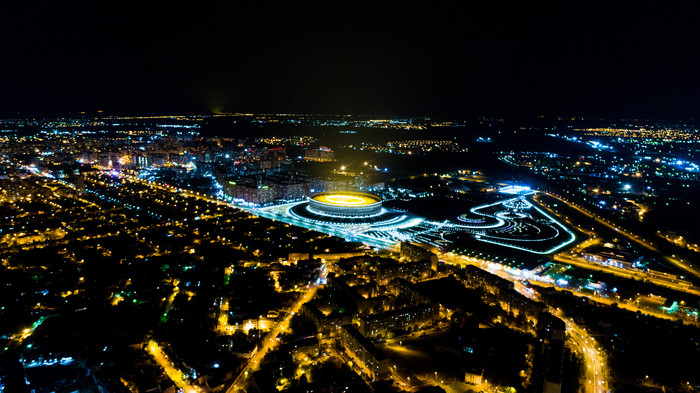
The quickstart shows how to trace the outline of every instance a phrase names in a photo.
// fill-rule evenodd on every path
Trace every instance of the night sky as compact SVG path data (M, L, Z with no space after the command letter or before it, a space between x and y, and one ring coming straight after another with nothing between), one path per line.
M204 113L224 111L339 114L447 115L451 116L564 114L688 118L700 116L700 6L694 1L518 2L419 2L334 3L290 1L283 4L252 1L181 5L170 2L139 6L133 3L96 1L85 3L46 2L45 6L31 1L22 6L3 5L0 14L0 113L55 114L102 110L113 113L191 112Z

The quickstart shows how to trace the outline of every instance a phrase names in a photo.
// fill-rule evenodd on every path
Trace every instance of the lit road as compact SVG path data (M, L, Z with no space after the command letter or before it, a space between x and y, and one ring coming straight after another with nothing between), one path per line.
M602 393L608 391L606 377L607 373L606 362L601 350L596 346L595 342L586 331L575 324L572 320L562 317L567 327L568 338L574 347L579 348L583 356L587 380L585 384L587 392ZM249 374L256 370L266 353L277 345L277 338L289 325L291 319L303 305L314 297L318 288L317 284L312 283L307 291L303 293L291 308L289 313L273 328L263 340L257 350L228 389L226 393L231 393L243 390L245 386L245 381ZM504 270L500 265L486 261L477 261L450 254L444 254L439 257L446 262L458 265L474 264L510 281L519 282L523 277L516 277ZM155 188L181 193L182 195L208 201L213 203L241 208L240 206L196 193L126 175L122 175ZM163 367L176 384L181 383L186 393L197 392L196 388L186 384L186 380L181 372L173 368L159 351L154 350L156 355L152 354ZM607 226L612 226L582 210L584 214L588 215ZM319 275L319 279L325 277L325 268ZM529 298L538 294L525 293ZM636 243L640 240L629 235ZM161 355L161 359L156 358L157 353ZM626 234L618 230L622 235ZM558 315L556 311L551 311Z
M140 177L127 174L123 172L119 174L120 178L124 178L133 182L137 182L149 187L163 191L166 191L174 193L179 193L184 196L220 205L234 207L243 210L252 212L252 210L239 205L223 201L216 198L205 195L198 192L188 190L140 178ZM202 219L209 217L205 216Z
M566 204L567 206L588 217L594 220L599 224L611 229L630 240L652 251L659 252L659 251L654 245L647 241L638 237L638 236L631 233L593 213L570 202L555 194L544 192L544 194Z
M679 317L673 314L669 314L664 312L659 309L647 307L640 307L632 303L619 302L613 299L582 291L568 287L558 287L569 292L576 296L588 298L598 303L610 306L616 304L620 309L624 309L633 312L640 312L640 313L662 319L678 321ZM519 286L516 281L516 290L522 294L529 297L534 300L542 300L537 297L528 296L528 292L521 292L522 285ZM554 287L555 285L550 283L538 282L537 285L545 287ZM695 325L700 327L700 322L683 319L683 322Z
M580 213L596 221L597 223L615 231L627 239L636 243L649 250L659 253L659 250L650 242L637 236L630 232L620 227L585 209L580 207L557 195L551 193L545 192L545 194L565 204ZM698 278L700 278L700 273L698 271L681 259L674 256L668 256L664 255L665 259L675 266L693 275Z
M227 389L227 393L232 393L244 389L244 383L249 374L255 371L263 358L268 351L277 345L277 337L288 328L291 318L298 312L302 305L311 300L316 294L318 287L314 280L309 286L309 289L303 293L290 309L290 311L267 335L260 344L259 348L249 360L245 366L229 388ZM327 273L327 268L324 262L317 278L321 279L325 278Z
M607 363L602 351L597 345L594 339L590 336L586 330L576 325L572 319L564 317L558 310L549 307L549 311L553 314L559 317L566 323L567 329L567 337L569 341L574 347L579 348L583 359L586 370L586 380L584 384L587 392L592 393L601 393L608 392L607 371ZM477 260L448 253L439 255L440 259L448 263L460 266L469 265L474 265L490 272L509 281L514 282L516 290L523 295L534 300L539 300L538 293L529 291L520 284L521 277L516 277L501 268L499 264L483 260Z
M24 340L33 334L34 330L38 327L45 321L46 317L41 317L36 321L35 321L31 327L23 329L22 331L9 337L8 348L13 347L11 348L16 348L20 346Z
M334 227L329 225L305 222L292 217L287 217L275 213L266 209L259 209L221 200L207 195L144 179L129 174L121 173L120 177L163 191L167 191L214 204L236 208L254 215L320 232L343 238L361 242L378 248L391 249L396 246L396 242L387 240L374 238L366 235ZM205 218L205 216L199 218Z
M700 288L694 287L688 282L681 280L676 280L672 278L660 277L656 277L641 271L625 269L612 266L608 266L588 261L575 255L567 255L567 253L556 254L553 259L560 262L577 266L592 270L601 271L625 278L632 279L646 280L653 284L675 290L700 296Z
M540 301L539 294L526 289L520 281L526 278L535 282L540 286L547 287L557 287L563 290L568 291L577 296L589 298L599 303L611 306L616 303L619 308L667 320L679 320L679 316L672 314L665 313L659 309L653 309L646 307L640 307L633 303L629 303L619 302L616 300L582 291L568 286L562 286L550 281L545 281L539 276L532 274L525 277L517 277L512 275L501 267L498 263L470 257L455 255L451 253L440 254L440 259L447 263L459 266L470 265L475 265L500 277L508 280L514 282L516 290L530 299ZM682 319L684 323L689 323L700 327L700 322L690 320L686 319Z
M190 384L183 372L174 367L157 343L153 340L149 340L147 344L146 350L156 362L163 368L167 375L177 387L186 393L199 393L203 391L200 387Z
M596 343L584 329L575 324L571 318L564 317L561 313L556 310L551 310L553 314L557 315L566 323L568 336L572 341L574 346L581 354L584 362L585 374L585 380L583 383L586 392L593 393L601 393L608 392L606 361L603 352Z

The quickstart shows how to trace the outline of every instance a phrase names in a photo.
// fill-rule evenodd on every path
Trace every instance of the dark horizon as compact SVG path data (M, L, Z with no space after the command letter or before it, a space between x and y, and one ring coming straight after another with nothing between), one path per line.
M603 126L610 126L619 125L618 122L627 122L626 124L639 126L650 125L654 128L663 127L674 124L689 127L698 127L697 117L628 116L619 116L585 115L574 113L532 114L470 113L462 115L456 114L414 113L329 113L307 112L303 113L281 112L261 112L231 111L211 113L184 110L180 112L173 110L149 111L128 111L112 112L100 110L91 111L39 112L26 111L6 112L0 111L0 120L15 121L48 121L62 119L90 119L127 118L132 117L144 119L175 116L202 117L211 122L216 119L223 120L236 117L251 118L265 116L314 117L331 119L345 117L354 120L387 119L410 119L429 122L433 121L446 121L461 122L467 126L471 123L492 120L505 125L519 126L540 124L544 127L553 125L558 121L573 123L578 122Z
M568 115L614 118L697 119L700 100L700 49L695 44L700 34L697 3L627 2L583 5L550 3L543 7L505 2L474 5L447 3L426 5L396 2L364 7L318 5L302 8L289 5L208 5L159 7L152 5L114 7L92 2L75 8L53 3L33 11L22 5L8 6L0 18L1 49L5 59L0 65L0 114L55 115L103 110L109 113L215 113L219 112L430 115L446 117Z

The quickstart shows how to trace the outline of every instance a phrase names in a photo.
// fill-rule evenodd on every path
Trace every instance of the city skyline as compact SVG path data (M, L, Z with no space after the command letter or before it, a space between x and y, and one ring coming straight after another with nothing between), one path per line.
M700 393L700 96L700 2L622 1L612 2L352 2L45 3L4 4L0 14L0 393Z
M516 122L493 117L459 121L424 118L247 114L144 116L87 116L1 120L0 161L0 388L9 392L83 388L84 392L148 390L198 392L356 391L361 392L529 392L692 391L700 389L694 369L700 322L699 224L695 188L700 172L695 146L700 142L697 129L683 123L555 117ZM236 136L220 127L235 124Z

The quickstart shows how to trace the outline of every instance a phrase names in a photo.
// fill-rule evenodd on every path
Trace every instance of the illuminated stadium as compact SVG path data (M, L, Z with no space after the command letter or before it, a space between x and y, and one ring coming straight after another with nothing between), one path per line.
M380 247L394 247L399 241L410 241L446 250L462 247L473 242L489 244L535 254L550 254L573 243L576 237L572 231L528 200L532 193L487 204L469 207L462 205L456 207L454 216L446 219L429 218L400 209L393 209L382 205L382 199L375 195L352 192L322 192L310 196L307 201L256 209L257 214L292 224Z
M359 228L361 227L394 225L403 222L412 215L383 208L381 198L371 194L344 191L342 192L322 192L310 196L306 202L288 205L286 209L286 214L297 219L316 224Z
M345 217L374 216L381 213L381 198L370 194L351 192L323 192L312 195L309 199L309 210L321 214L326 214L334 216Z

